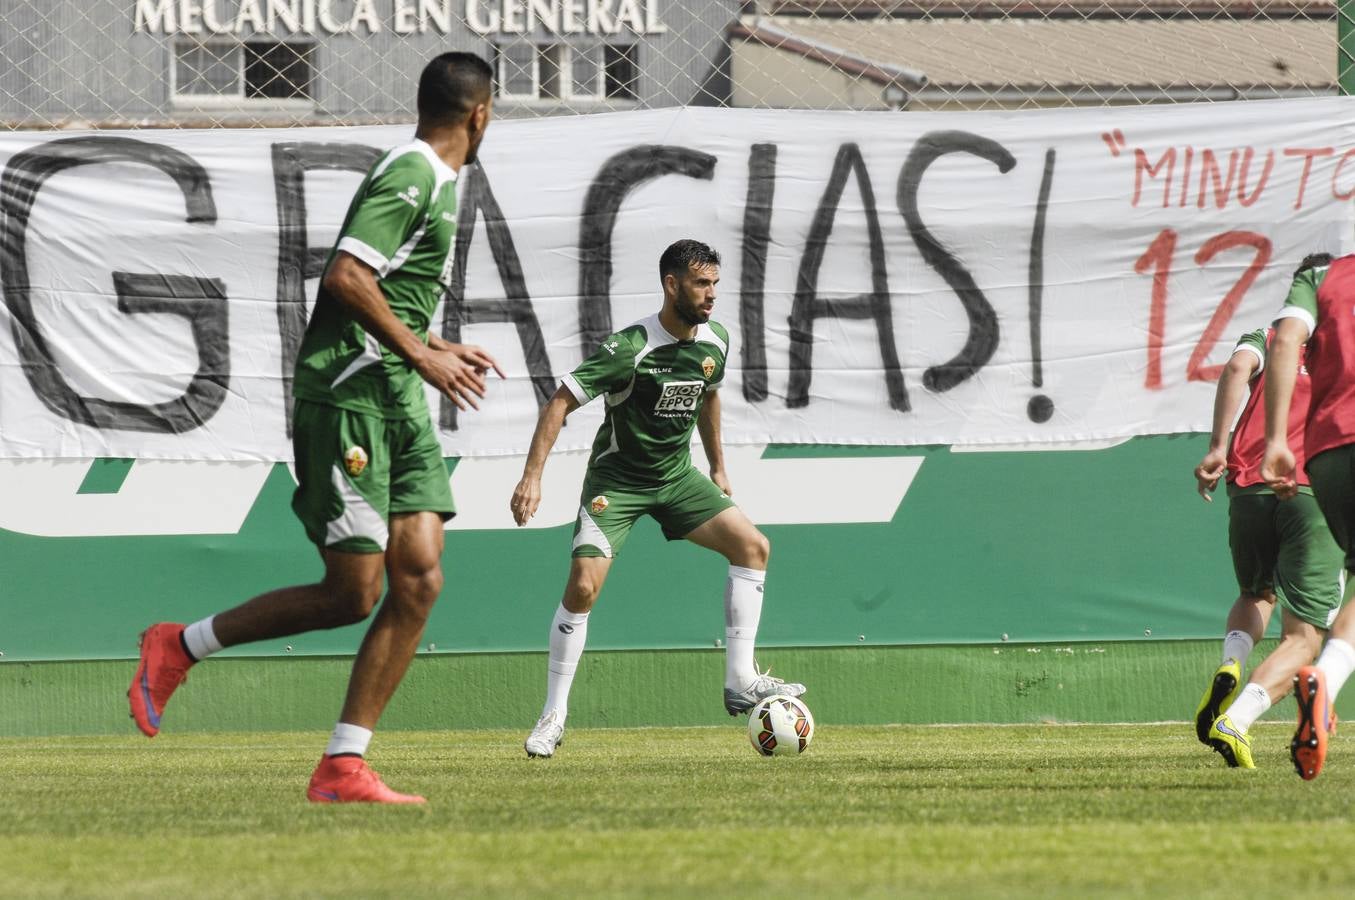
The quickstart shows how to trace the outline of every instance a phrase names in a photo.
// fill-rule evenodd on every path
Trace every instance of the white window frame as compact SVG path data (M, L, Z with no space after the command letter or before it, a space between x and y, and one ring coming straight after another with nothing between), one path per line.
M204 40L177 38L170 42L169 85L171 103L178 108L236 108L282 110L310 110L316 107L316 99L294 98L269 98L265 97L249 98L245 96L246 87L245 76L245 43L267 43L259 38L248 41L212 39ZM188 46L213 47L236 51L237 91L231 94L196 94L180 93L178 84L179 48ZM274 43L309 43L314 48L314 42L288 41L278 40ZM315 70L312 64L311 79L314 94Z
M568 80L565 84L567 99L591 100L602 101L607 99L604 94L605 88L605 56L604 45L599 43L582 46L565 45L565 57L567 61ZM593 92L575 95L573 71L574 55L576 51L595 51L598 55L595 71Z
M550 103L573 101L603 102L609 99L605 96L606 74L605 43L578 45L563 41L527 41L500 42L495 45L498 67L496 78L499 92L496 98L505 100ZM506 48L522 46L532 47L531 65L532 87L530 93L507 93L507 80L504 76L507 63ZM575 54L584 51L597 53L597 60L592 93L575 93L573 69ZM560 49L560 60L558 77L561 89L559 97L543 97L541 79L541 55L554 47Z
M542 45L531 41L515 41L496 45L498 69L496 73L499 98L507 100L540 100L540 61L539 57ZM530 47L533 51L531 55L531 76L532 86L530 94L507 93L508 81L504 76L504 71L508 61L505 51L510 47L519 47L521 46Z

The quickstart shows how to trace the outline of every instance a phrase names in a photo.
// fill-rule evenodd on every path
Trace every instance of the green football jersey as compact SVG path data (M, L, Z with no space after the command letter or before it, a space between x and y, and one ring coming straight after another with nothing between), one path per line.
M375 270L382 293L395 316L426 341L430 320L450 277L457 214L456 173L424 141L416 139L385 154L368 173L351 202L336 243L325 266L339 251L349 253ZM295 370L294 397L393 419L408 418L426 412L423 384L417 373L354 320L322 285L301 346Z
M670 481L691 468L690 441L706 392L718 389L724 374L729 345L728 331L714 320L699 326L694 340L680 340L666 331L656 314L609 336L596 351L561 381L582 405L603 394L605 402L605 421L597 433L589 462L588 477L636 487L656 486Z
M1257 370L1258 374L1263 371L1268 352L1267 339L1267 328L1259 328L1242 335L1237 342L1232 353L1247 349L1259 358L1260 366Z
M1280 315L1277 319L1291 315L1304 321L1311 334L1316 331L1319 316L1318 291L1330 268L1329 266L1308 268L1295 276Z

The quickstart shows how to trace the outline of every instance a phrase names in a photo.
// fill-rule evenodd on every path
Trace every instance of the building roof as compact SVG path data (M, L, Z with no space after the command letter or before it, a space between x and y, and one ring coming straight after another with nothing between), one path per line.
M730 38L755 42L822 62L836 53L856 67L852 73L880 84L903 83L897 73L907 73L914 84L924 81L931 89L969 87L1074 89L1089 86L1125 86L1169 90L1227 87L1242 90L1265 88L1280 91L1325 91L1335 88L1336 30L1332 23L1302 19L1220 20L921 19L892 17L863 20L773 15L734 26Z
M926 75L918 70L863 52L852 44L836 44L830 35L814 33L798 27L783 28L781 20L763 19L751 24L737 23L731 27L731 38L758 44L820 63L849 75L859 77L880 84L897 83L913 89L923 86L927 80Z
M1307 18L1317 20L1335 20L1337 7L1335 0L772 0L766 10L777 15L810 14L827 17L870 18L874 17L917 18L957 17L996 18L1000 17L1146 19L1215 19L1219 18L1260 19Z

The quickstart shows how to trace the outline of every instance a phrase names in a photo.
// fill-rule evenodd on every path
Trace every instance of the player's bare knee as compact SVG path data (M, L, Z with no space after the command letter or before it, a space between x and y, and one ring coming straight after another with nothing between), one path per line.
M1326 632L1318 627L1291 614L1286 610L1283 630L1281 636L1281 646L1290 648L1292 652L1301 653L1306 660L1311 660L1317 656L1326 637Z
M341 627L361 622L369 617L381 598L382 582L378 579L359 583L346 583L335 586L331 594L331 609L333 620L331 627Z
M564 606L568 611L576 613L584 613L589 612L595 603L600 593L601 585L597 580L586 574L577 574L571 578L567 586L566 595L562 602Z
M411 594L419 612L426 616L440 597L445 581L440 564L422 571L414 577Z
M1326 636L1326 632L1313 628L1303 635L1307 659L1316 659L1322 648Z
M769 539L761 532L755 529L755 534L754 549L760 564L757 568L765 569L769 561L771 548Z
M380 557L374 554L339 554L325 556L326 572L321 584L325 612L320 614L325 621L316 627L335 628L360 622L367 619L380 601L385 582L385 576Z
M405 569L397 573L392 573L390 598L386 601L396 603L404 614L427 617L441 594L445 581L441 566L436 564L430 566Z
M763 570L767 568L770 555L770 543L766 536L756 529L752 529L750 534L738 543L736 553L730 554L729 559L732 564L752 569Z

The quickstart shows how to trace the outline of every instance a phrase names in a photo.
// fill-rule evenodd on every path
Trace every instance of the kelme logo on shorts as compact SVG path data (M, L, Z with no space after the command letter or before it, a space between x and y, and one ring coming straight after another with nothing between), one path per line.
M684 381L682 382L668 382L664 384L662 392L654 408L654 412L678 412L683 411L694 412L698 402L701 397L705 387L703 383L698 381Z
M360 446L355 445L349 448L344 455L344 465L349 475L356 478L366 469L369 459L367 452Z
M703 359L701 365L703 374L706 379L710 379L714 373L716 365L714 360L708 356Z
M608 508L609 502L604 495L598 495L591 500L590 507L593 514L600 514Z

